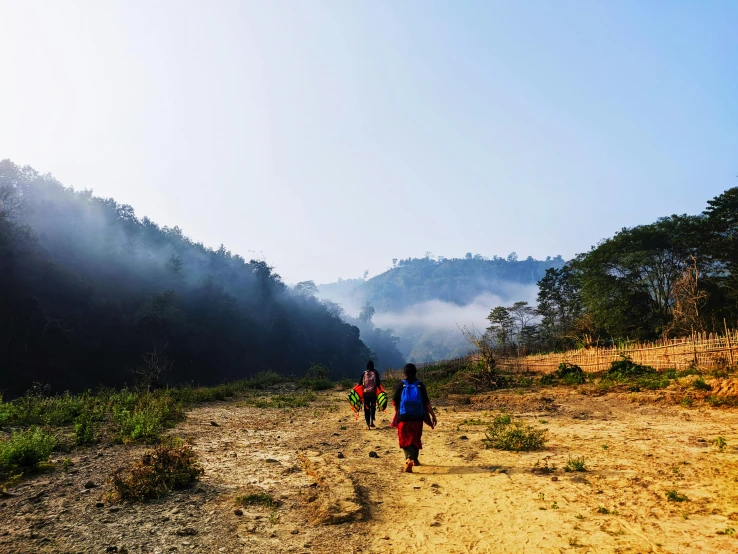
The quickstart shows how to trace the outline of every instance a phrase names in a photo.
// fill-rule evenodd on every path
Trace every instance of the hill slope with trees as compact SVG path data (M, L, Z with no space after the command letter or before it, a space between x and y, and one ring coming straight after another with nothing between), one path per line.
M132 207L65 187L52 177L5 160L0 163L0 390L12 395L23 391L34 381L49 383L57 389L78 390L99 385L120 385L133 382L136 371L152 371L170 382L195 382L206 384L242 377L267 369L300 374L314 362L325 364L334 376L354 375L370 355L355 326L346 323L313 296L289 289L267 263L235 256L223 246L213 251L185 236L180 228L161 227L146 217L138 218Z
M621 344L630 340L640 341L689 335L695 332L719 332L738 327L738 186L708 201L705 210L697 215L673 215L660 218L653 223L626 228L560 267L548 269L539 283L538 302L535 308L522 302L508 306L497 306L490 312L487 337L500 348L546 351L605 344Z

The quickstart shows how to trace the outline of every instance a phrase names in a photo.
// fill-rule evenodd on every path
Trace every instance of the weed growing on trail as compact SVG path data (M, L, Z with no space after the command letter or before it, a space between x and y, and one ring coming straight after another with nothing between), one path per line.
M486 437L483 441L486 448L494 448L502 450L515 451L526 451L535 450L543 448L547 439L547 429L537 429L517 421L513 422L509 414L504 414L495 418L492 424L487 428Z
M603 451L604 450L608 450L609 448L610 447L606 444L602 444Z
M680 401L680 405L684 407L691 407L693 403L693 402L692 398L688 396L686 396Z
M715 534L732 536L736 534L736 532L735 528L729 527L728 527L723 530L717 531Z
M584 457L574 457L576 458L569 457L565 466L564 469L567 472L583 472L587 471L586 464Z
M574 517L579 520L583 520L584 518L585 517L580 514L578 514Z
M54 437L36 426L29 429L13 433L8 440L0 442L0 473L26 469L35 469L43 462L47 462L56 442Z
M532 469L532 472L536 474L543 474L547 475L556 471L556 467L555 464L548 465L551 458L551 456L547 456L543 458L543 465L540 465L540 460L537 460Z
M579 547L583 546L578 540L576 537L569 537L568 540L568 544L573 547Z
M683 502L689 500L685 495L681 495L676 489L671 489L666 492L666 497L668 501L675 502Z
M236 497L236 503L242 506L255 505L263 506L271 508L275 508L280 504L272 496L272 495L266 492L251 492L249 493L243 494Z
M107 495L108 500L116 501L123 500L139 501L148 499L157 498L175 489L189 486L196 481L203 471L193 450L188 446L161 446L154 451L146 454L129 470L121 468L115 471L111 476L112 491Z
M602 514L606 514L604 515L610 514L610 510L602 506L599 506L596 510L597 513Z
M727 442L724 437L720 436L719 436L712 441L713 445L717 447L720 451L724 451L727 445Z
M559 509L559 505L558 507L557 501L554 501L551 507L553 509Z
M86 445L95 441L95 430L93 421L89 414L84 413L77 417L74 426L75 445Z
M65 457L62 461L62 469L64 472L68 472L73 464L72 460L68 457Z

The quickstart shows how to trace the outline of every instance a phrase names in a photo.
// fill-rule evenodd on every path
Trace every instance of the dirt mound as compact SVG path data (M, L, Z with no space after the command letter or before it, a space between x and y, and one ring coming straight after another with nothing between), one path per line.
M738 397L738 379L715 379L708 382L709 385L711 385L713 394L720 398Z

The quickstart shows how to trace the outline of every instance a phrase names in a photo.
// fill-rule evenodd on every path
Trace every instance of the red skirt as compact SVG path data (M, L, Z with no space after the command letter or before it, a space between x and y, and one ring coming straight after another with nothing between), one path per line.
M397 422L399 445L402 449L412 445L416 446L418 449L422 449L422 443L421 441L424 422L422 421L410 421L406 422Z

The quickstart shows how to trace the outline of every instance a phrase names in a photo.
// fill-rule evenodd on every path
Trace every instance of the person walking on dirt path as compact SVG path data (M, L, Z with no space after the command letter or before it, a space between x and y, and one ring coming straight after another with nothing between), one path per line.
M375 418L376 414L378 389L380 386L380 378L379 373L374 367L373 361L369 360L366 365L366 369L362 374L359 380L358 384L363 386L363 398L365 419L368 431L375 426Z
M393 396L393 404L396 410L393 425L397 424L399 445L403 450L406 458L404 472L412 472L414 466L420 465L418 458L422 444L421 440L424 422L428 423L432 429L436 425L437 419L430 402L425 385L417 379L417 368L413 363L407 363L403 369L404 379L398 383Z

